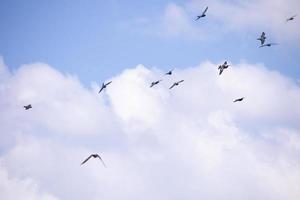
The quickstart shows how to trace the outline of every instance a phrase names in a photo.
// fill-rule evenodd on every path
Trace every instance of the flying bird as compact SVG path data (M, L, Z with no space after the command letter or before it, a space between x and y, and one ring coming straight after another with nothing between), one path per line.
M242 98L235 99L233 102L243 101L242 100L246 97L242 97Z
M260 46L260 48L263 47L267 47L265 46L270 47L274 45L279 45L276 43L266 43L268 44L264 44Z
M174 70L171 70L166 73L164 74L167 75L172 75L172 71Z
M218 68L220 71L219 70L219 75L221 75L224 70L225 69L229 67L230 66L227 62L226 60L223 64L218 67Z
M108 86L106 85L109 85L112 81L109 82L105 84L106 83L102 83L102 86L98 93L99 93L104 89Z
M150 86L150 88L162 81L163 80L157 80L159 81L152 82Z
M261 44L262 45L263 45L266 39L265 32L262 32L261 36L258 38L256 39L259 40L260 40Z
M198 17L194 20L199 20L201 18L206 16L206 13L208 9L208 7L206 7L206 8L201 15L197 16Z
M168 89L172 89L174 87L180 85L178 84L184 81L185 80L180 80L180 81L173 83L173 85Z
M81 164L82 165L88 161L91 157L95 158L99 158L102 163L103 163L104 167L106 167L105 163L104 162L101 157L97 154L91 154L89 157L84 160Z
M287 22L290 21L294 20L297 15L293 15L295 16L290 17L287 19L286 20Z
M26 108L24 109L27 110L32 108L31 104L29 104L22 107Z

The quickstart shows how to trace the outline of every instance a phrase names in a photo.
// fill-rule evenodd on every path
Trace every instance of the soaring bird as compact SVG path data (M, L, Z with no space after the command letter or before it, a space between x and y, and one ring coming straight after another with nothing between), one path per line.
M226 60L222 65L219 65L218 69L220 70L219 73L220 76L224 70L225 69L229 67L230 66L227 62Z
M173 85L168 89L172 89L174 86L178 86L179 84L180 83L184 81L185 80L180 80L180 81L173 83Z
M262 45L263 45L266 39L265 32L262 32L261 36L258 38L256 39L259 40L260 40L261 44Z
M172 71L174 70L171 70L166 73L164 74L167 75L172 75Z
M97 154L91 154L89 157L84 160L81 164L82 165L88 161L91 157L95 158L99 158L103 164L105 168L106 166L104 162L101 157Z
M152 82L150 86L150 88L162 81L163 80L157 80L159 81Z
M233 102L243 101L242 100L246 97L242 97L242 98L235 99Z
M286 20L287 22L290 21L294 20L297 15L293 15L295 16L290 17L287 19Z
M260 48L263 47L267 47L265 46L270 47L274 45L279 45L276 43L266 43L268 44L264 44L260 46Z
M208 9L208 7L206 7L206 8L201 15L197 16L198 17L194 20L199 20L201 18L206 16L206 13Z
M102 83L102 86L98 93L99 93L104 89L108 86L106 85L109 85L112 81L109 82L105 84L106 83Z
M27 110L32 108L31 104L29 104L22 107L26 108L24 109Z

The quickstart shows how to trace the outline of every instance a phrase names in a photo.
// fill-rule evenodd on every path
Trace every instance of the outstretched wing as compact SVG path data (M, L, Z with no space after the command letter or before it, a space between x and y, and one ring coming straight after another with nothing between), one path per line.
M111 81L107 83L106 82L105 86L109 85L112 81Z
M184 81L185 80L179 80L181 81L177 82L178 84Z
M91 154L89 157L84 160L81 164L82 165L88 161L92 156Z
M101 161L104 166L105 168L106 166L104 162L100 156L98 154L97 156Z
M176 84L175 83L168 89L172 89Z
M223 71L223 68L220 68L219 75L221 75Z
M208 5L204 11L203 11L202 15L205 15L206 11L207 13L208 7Z
M103 84L102 86L98 93L100 93L104 88Z

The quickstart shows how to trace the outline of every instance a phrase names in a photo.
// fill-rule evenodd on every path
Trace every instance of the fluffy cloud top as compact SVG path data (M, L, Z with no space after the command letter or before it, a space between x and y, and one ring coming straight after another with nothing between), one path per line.
M173 76L162 76L163 72L158 69L150 69L141 65L124 71L111 79L112 83L100 96L94 82L90 88L84 87L75 76L62 74L50 66L40 63L30 64L22 66L14 72L10 72L4 64L0 64L0 103L1 107L0 124L1 128L0 143L0 191L9 199L145 199L250 199L295 200L300 198L299 186L300 182L300 105L300 88L294 81L274 71L269 70L263 66L244 63L234 64L219 77L215 63L205 62L198 66L174 71ZM89 154L94 152L99 153L109 168L104 168L98 160L91 160L85 166L80 166L81 161ZM182 79L186 81L169 91L168 87L174 82ZM152 88L148 88L151 82L163 78L162 82ZM34 107L26 112L22 106L29 103ZM234 98L246 97L243 102L233 103Z

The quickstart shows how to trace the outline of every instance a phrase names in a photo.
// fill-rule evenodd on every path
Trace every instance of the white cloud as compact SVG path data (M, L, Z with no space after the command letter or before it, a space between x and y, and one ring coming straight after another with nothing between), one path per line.
M262 0L246 1L236 0L232 1L216 0L202 1L204 0L192 0L180 5L179 4L171 3L167 4L159 20L154 20L153 23L161 25L159 27L153 25L153 31L159 32L161 35L175 37L179 36L194 39L206 39L212 36L212 32L215 37L221 34L235 32L241 34L257 33L257 38L264 30L267 34L267 41L272 42L292 42L299 41L300 37L300 20L297 18L293 21L287 23L286 19L298 13L300 9L300 3L296 0ZM196 16L202 13L206 6L209 7L206 18L200 20L195 22L194 20Z
M286 19L291 16L296 14L300 9L300 5L299 1L295 0L265 0L243 1L238 0L234 1L224 1L220 0L208 1L203 2L203 1L194 0L189 3L187 7L191 10L195 12L198 7L204 4L209 5L210 9L210 14L212 18L223 23L223 28L231 30L252 31L258 31L256 32L267 31L272 36L282 41L291 40L299 40L300 31L299 24L299 20L295 20L286 24Z
M175 68L173 76L162 76L163 72L158 69L153 70L140 65L135 68L128 69L112 79L112 83L100 96L94 83L91 89L83 87L76 77L62 74L49 66L41 63L25 65L12 74L8 73L8 78L1 81L0 85L4 85L0 99L1 111L0 124L1 128L0 143L1 154L0 161L2 168L1 183L18 182L16 190L34 191L24 194L24 198L34 194L47 198L72 199L146 199L250 199L295 200L300 198L298 187L300 180L300 126L300 108L297 103L300 99L300 89L296 82L274 71L269 70L263 66L244 63L232 65L219 77L216 63L204 62L198 66L180 70ZM81 161L89 154L94 152L100 153L109 168L104 168L98 160L91 160L85 166L80 166ZM173 82L181 79L186 81L171 90L167 89ZM148 88L151 81L163 78L162 82L152 88ZM21 106L29 102L33 104L33 108L25 112ZM243 96L247 97L243 102L233 103L234 99ZM29 185L19 180L33 180ZM8 195L13 193L5 187ZM8 174L14 178L6 178Z
M38 184L34 181L29 179L21 180L9 177L9 176L5 170L6 169L0 168L0 188L1 198L7 200L56 200L57 198L52 195L39 191Z

